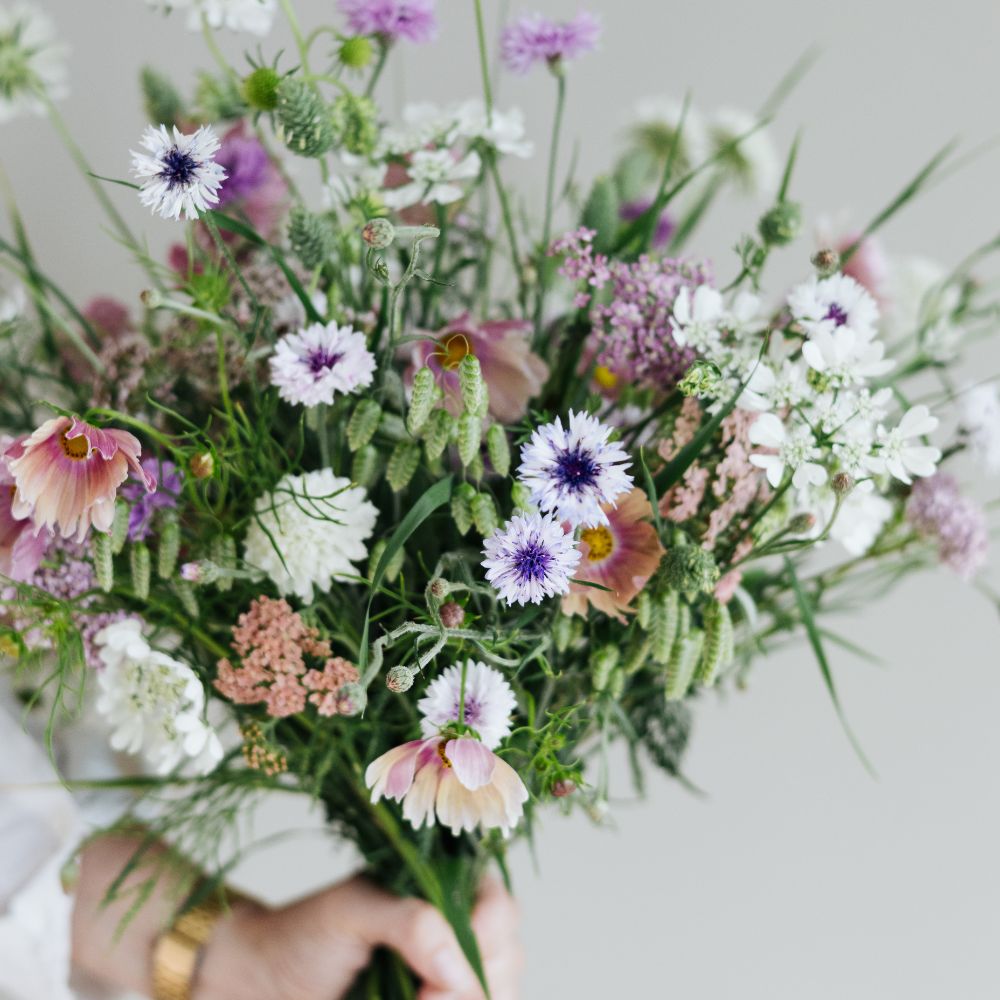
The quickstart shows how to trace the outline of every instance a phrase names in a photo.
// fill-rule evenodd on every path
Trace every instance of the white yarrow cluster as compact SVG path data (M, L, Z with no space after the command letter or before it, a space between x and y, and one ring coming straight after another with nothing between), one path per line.
M367 559L366 541L373 533L378 511L367 499L364 488L352 486L349 479L337 476L328 468L296 476L289 475L280 480L272 492L261 497L246 535L244 553L246 562L269 576L283 595L294 594L307 604L313 600L315 590L326 591L332 581L354 578L359 573L355 564Z
M191 667L150 646L143 633L143 623L137 618L127 618L104 627L96 638L103 666L96 674L100 693L95 707L112 729L111 744L114 749L132 754L142 754L158 774L167 774L183 764L185 770L200 773L210 772L223 756L222 746L213 728L204 721L205 701L204 687Z

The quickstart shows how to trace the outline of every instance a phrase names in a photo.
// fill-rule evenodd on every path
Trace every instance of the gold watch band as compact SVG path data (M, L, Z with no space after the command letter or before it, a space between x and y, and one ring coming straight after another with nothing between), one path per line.
M171 927L159 936L154 945L152 957L152 978L153 1000L190 1000L193 985L202 949L210 937L223 909L218 897L214 895L209 899L192 907L179 916Z

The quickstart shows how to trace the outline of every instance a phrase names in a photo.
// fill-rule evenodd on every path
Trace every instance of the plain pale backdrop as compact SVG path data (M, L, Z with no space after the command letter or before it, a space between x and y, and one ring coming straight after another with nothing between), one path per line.
M700 800L653 773L647 802L633 802L623 775L611 829L597 829L581 816L546 815L535 846L539 874L523 846L514 852L513 872L524 911L528 961L525 998L628 996L739 1000L993 1000L998 990L1000 795L1000 674L997 613L983 598L941 570L915 580L845 624L849 636L882 656L881 668L838 653L833 662L847 712L880 776L876 782L860 767L840 729L810 653L800 645L757 665L747 691L702 699L686 771L709 796ZM788 67L814 42L823 47L820 62L784 107L772 133L783 150L802 126L803 144L792 192L806 204L810 227L820 214L843 212L859 224L876 212L944 141L959 135L969 148L998 133L1000 5L993 0L932 5L892 0L714 2L590 0L606 24L602 50L571 69L566 150L578 140L580 177L607 168L628 113L640 95L692 93L698 107L757 106ZM137 71L147 60L182 83L209 60L197 35L149 13L141 0L42 0L72 45L72 94L63 109L98 173L124 176L142 124ZM133 297L142 285L126 254L102 235L95 205L43 121L13 123L0 131L0 159L11 177L43 265L78 297L106 291ZM1000 150L994 150L930 192L884 233L889 252L923 254L949 263L1000 231ZM292 824L314 830L249 858L237 881L278 901L337 876L354 864L348 851L329 842L296 802L264 805L256 828L262 835ZM381 91L390 107L411 99L445 100L479 94L470 2L440 0L442 33L436 47L406 49ZM500 83L498 104L517 103L528 112L530 133L544 147L552 108L552 80L541 72ZM698 251L716 254L722 275L733 269L726 248L752 223L759 207L737 202L713 218ZM175 228L144 213L124 188L111 194L158 253ZM773 295L806 269L812 242L805 236L771 274ZM334 17L333 0L297 0L306 27ZM542 156L511 173L538 205ZM566 0L539 0L528 8L569 15L576 7ZM994 343L979 357L984 369L1000 369L1000 351ZM223 47L235 56L257 40L227 36ZM269 56L289 40L280 28L262 46ZM996 496L996 482L977 484L980 497ZM488 20L495 21L500 6L487 0Z

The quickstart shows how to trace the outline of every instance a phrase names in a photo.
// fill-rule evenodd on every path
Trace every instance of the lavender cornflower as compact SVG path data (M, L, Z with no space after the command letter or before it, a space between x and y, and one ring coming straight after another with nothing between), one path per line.
M364 334L356 331L350 326L340 326L332 322L325 325L317 323L286 336L277 342L274 354L270 357L271 383L278 388L280 397L291 403L311 407L323 403L332 403L336 394L352 392L371 383L375 369L375 359L367 348Z
M161 461L155 458L148 458L141 461L142 468L146 475L155 477L159 483L156 492L148 493L141 482L130 480L120 488L120 496L132 505L129 513L128 534L129 541L143 541L150 535L154 513L158 509L172 509L176 508L182 485L182 476L174 463L168 460Z
M434 0L340 0L339 8L347 19L351 31L360 35L379 35L386 43L402 39L417 43L425 43L433 40L436 35L438 26L434 7Z
M570 588L570 579L580 560L580 552L571 533L566 531L555 518L533 514L517 514L484 542L482 566L487 570L486 577L507 604L540 603L543 598L566 594Z
M505 28L501 40L501 56L506 67L513 72L521 74L531 69L536 63L545 62L553 68L591 51L597 47L601 29L599 20L588 12L582 11L569 21L556 23L540 14L524 15Z
M617 497L631 489L634 480L627 472L629 457L619 444L608 440L612 429L587 412L569 412L568 427L564 428L559 418L537 429L522 450L519 480L531 490L531 502L546 512L550 512L573 527L596 527L610 522L602 504L614 504Z
M937 473L932 476L919 479L913 484L906 510L906 517L919 533L937 541L939 560L968 582L985 563L988 552L988 529L984 512L980 506L971 499L962 495L954 478L944 473Z

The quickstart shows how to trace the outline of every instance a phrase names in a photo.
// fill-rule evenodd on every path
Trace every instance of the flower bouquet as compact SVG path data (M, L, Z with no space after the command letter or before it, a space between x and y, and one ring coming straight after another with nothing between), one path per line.
M940 153L866 227L806 249L794 189L795 146L779 157L765 127L797 70L758 113L699 114L689 102L643 101L620 159L590 185L565 172L560 121L574 62L597 46L601 26L587 13L560 24L540 15L519 17L491 41L475 0L483 96L443 108L418 103L393 116L375 102L379 77L396 48L434 39L433 0L341 0L336 24L300 25L291 0L178 0L150 5L201 30L217 63L189 98L152 67L141 78L149 124L114 184L91 171L57 110L63 76L53 25L36 8L0 6L0 115L40 111L53 121L145 276L141 304L72 301L34 253L13 199L0 261L16 277L0 309L3 392L0 402L0 641L7 668L32 709L49 711L52 733L92 694L114 748L143 762L139 774L107 783L135 787L149 838L165 836L215 870L224 833L262 790L296 791L320 801L334 830L357 845L378 882L439 906L482 979L469 913L480 875L548 802L603 820L609 795L608 747L623 740L638 775L650 763L680 780L693 705L716 686L738 684L775 644L793 636L807 642L839 714L827 648L844 641L828 619L939 560L971 580L987 555L987 518L940 464L969 448L988 466L1000 467L1000 399L991 383L955 390L954 365L990 322L994 305L970 272L992 245L949 271L895 262L890 281L874 235L942 166ZM494 102L495 53L504 73L547 72L555 101L544 200L521 196L503 180L506 159L532 155L522 114ZM734 259L713 264L691 253L707 211L732 194L767 199L756 232L738 237ZM135 197L177 235L167 260L152 259L118 210ZM414 996L414 982L389 953L366 973L359 996ZM260 36L245 65L230 65L214 42L219 29ZM791 288L765 289L766 264L779 251L796 256L802 276ZM298 51L262 54L274 18L286 18ZM938 435L940 412L951 406L950 435ZM319 195L302 194L313 170Z

